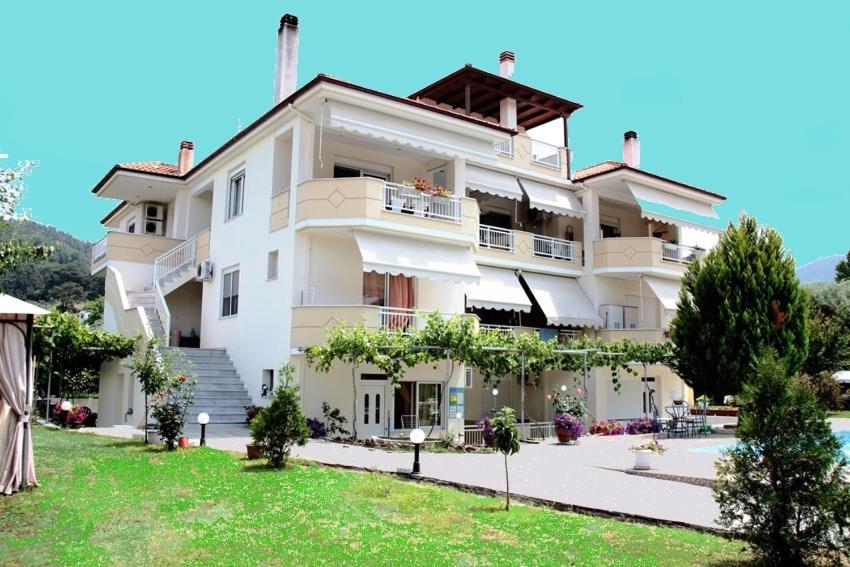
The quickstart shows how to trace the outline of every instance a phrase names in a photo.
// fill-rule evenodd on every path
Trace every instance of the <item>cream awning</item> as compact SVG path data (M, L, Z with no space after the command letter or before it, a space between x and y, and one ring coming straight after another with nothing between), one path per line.
M467 165L466 170L466 185L468 189L495 195L516 200L522 200L523 194L515 176L505 174L471 165Z
M527 179L521 178L518 181L522 189L529 198L529 204L533 208L558 214L581 218L585 215L585 211L572 190Z
M676 310L680 288L680 282L677 280L670 280L648 276L643 276L644 282L649 286L653 293L667 310Z
M361 256L365 273L370 271L460 283L478 283L480 275L470 248L450 245L392 235L360 231L355 231L355 237Z
M575 279L567 277L538 274L524 272L522 276L545 315L550 325L567 325L581 327L601 327L602 323L600 318L595 311L592 304Z
M511 270L480 266L479 270L481 274L480 283L468 285L466 291L467 306L475 308L530 312L532 304L522 287L515 273Z

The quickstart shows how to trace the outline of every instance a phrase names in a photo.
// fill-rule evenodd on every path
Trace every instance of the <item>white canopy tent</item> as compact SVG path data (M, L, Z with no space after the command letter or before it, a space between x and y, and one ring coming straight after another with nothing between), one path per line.
M32 343L34 318L48 313L47 311L5 294L0 294L0 493L7 495L27 487L37 485L33 458L32 439L30 422L33 402L33 376Z

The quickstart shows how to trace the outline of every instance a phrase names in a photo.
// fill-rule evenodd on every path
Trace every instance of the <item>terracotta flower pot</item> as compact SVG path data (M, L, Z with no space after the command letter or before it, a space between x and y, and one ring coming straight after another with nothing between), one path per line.
M555 431L558 439L559 443L567 443L575 440L573 433L569 430L565 428L556 427Z
M254 460L262 458L264 455L264 446L257 444L246 444L247 458L250 460Z
M181 448L189 448L190 446L190 442L188 437L186 436L181 436L178 441L178 446Z

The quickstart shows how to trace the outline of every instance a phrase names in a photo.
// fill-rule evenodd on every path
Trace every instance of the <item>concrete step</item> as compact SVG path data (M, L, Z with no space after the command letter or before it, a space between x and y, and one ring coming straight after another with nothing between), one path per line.
M221 407L225 406L238 409L243 410L245 406L251 405L251 400L247 396L243 398L235 398L231 397L221 398L214 398L200 397L196 396L193 403L193 407L200 408L215 406L216 407Z
M232 366L228 367L208 368L200 368L194 364L191 368L192 372L201 379L227 377L232 377L239 381L239 377Z
M217 410L205 411L210 416L210 424L216 424L231 423L233 424L245 422L245 415L244 410L239 412L229 411L221 411ZM201 412L194 412L190 409L187 413L187 422L197 423L197 415Z
M237 400L241 403L243 401L251 402L251 399L247 392L221 391L197 390L196 389L194 399L202 399L209 400L214 399Z
M232 395L248 395L247 391L244 385L240 383L233 383L211 384L206 385L199 383L196 387L195 392L198 394L205 393L226 392Z

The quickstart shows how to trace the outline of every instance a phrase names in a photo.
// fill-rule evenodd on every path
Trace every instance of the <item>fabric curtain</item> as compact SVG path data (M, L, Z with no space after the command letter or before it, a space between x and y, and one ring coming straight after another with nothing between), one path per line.
M27 451L27 469L24 473L24 486L37 485L33 457L31 430L29 426L24 426L29 423L31 409L27 404L26 347L24 329L14 324L5 323L0 326L0 387L0 397L11 410L3 420L5 445L0 445L0 493L9 494L17 490L21 483L22 466L24 457L24 445Z
M414 299L413 278L401 275L389 275L389 307L408 310L414 308ZM409 313L393 313L390 318L390 328L406 328L412 320L413 314Z

